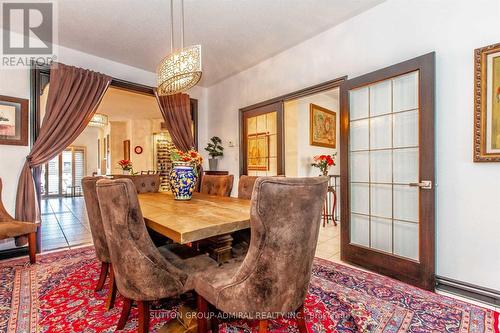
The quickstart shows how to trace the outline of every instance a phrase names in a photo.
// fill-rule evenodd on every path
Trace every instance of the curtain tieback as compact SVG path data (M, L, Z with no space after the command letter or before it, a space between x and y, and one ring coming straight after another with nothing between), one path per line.
M32 158L29 154L26 158L26 161L30 169L32 168Z

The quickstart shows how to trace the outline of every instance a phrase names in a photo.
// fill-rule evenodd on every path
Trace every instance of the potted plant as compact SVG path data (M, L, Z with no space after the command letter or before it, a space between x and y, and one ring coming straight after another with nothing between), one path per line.
M314 162L311 165L311 166L319 168L323 176L327 176L328 174L328 170L330 167L335 165L335 161L336 153L335 153L331 155L318 155L313 157Z
M125 175L129 175L133 173L133 169L132 162L129 160L123 159L118 162L118 164L122 169L123 174Z
M177 149L174 149L171 154L172 165L172 169L169 176L171 190L176 200L189 200L192 198L192 194L197 183L198 173L198 168L201 164L203 160L201 156L196 150L192 149L187 152L184 152Z
M217 157L222 156L223 156L223 152L224 148L221 144L222 142L220 138L216 136L213 136L205 149L208 153L211 158L209 158L209 169L212 171L217 171L218 167L218 161Z

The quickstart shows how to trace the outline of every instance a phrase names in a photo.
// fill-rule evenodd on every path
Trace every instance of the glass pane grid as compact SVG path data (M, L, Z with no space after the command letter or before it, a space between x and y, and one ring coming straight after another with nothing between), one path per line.
M371 85L362 89L353 90L355 95L350 97L350 102L355 101L349 108L359 108L351 112L356 116L350 122L351 127L350 134L350 155L351 221L351 242L363 246L418 261L418 191L418 187L411 187L409 183L418 182L419 177L418 164L419 143L418 136L418 75L411 73ZM368 198L367 209L359 202ZM367 193L361 191L360 185L368 188ZM367 158L361 159L359 154L367 154Z

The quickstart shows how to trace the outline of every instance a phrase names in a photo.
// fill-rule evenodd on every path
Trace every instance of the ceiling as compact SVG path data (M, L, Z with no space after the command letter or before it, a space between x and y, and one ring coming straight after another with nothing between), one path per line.
M384 1L385 0L185 0L185 45L202 44L203 76L201 86L209 86L252 66L348 19ZM168 0L57 0L59 28L59 44L74 49L154 72L158 63L170 50L170 5ZM178 42L180 0L174 0L175 26L174 30L177 34L174 40Z

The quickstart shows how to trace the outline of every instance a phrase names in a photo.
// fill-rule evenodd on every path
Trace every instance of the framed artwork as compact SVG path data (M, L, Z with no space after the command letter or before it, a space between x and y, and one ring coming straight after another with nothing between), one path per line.
M0 145L15 145L28 146L28 101L29 100L5 96L0 96Z
M325 147L332 148L336 148L336 112L327 109L320 106L314 104L310 104L310 145L315 146Z
M123 155L125 160L130 160L130 140L124 140L123 143L124 154Z
M251 134L247 135L248 145L248 170L269 171L269 135L266 131L261 133Z
M135 146L134 151L136 154L142 154L143 150L144 149L140 146Z
M473 154L474 162L500 162L500 44L496 44L483 47L475 50L474 77L474 143Z

